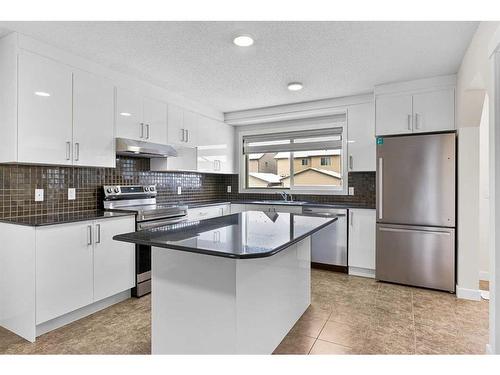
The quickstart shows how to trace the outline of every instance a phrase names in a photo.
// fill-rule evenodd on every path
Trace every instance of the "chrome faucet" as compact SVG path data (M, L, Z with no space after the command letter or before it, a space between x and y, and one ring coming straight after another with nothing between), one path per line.
M284 191L279 193L283 199L284 201L288 201L288 197L290 198L289 201L292 202L293 200L292 195L287 193L287 192Z

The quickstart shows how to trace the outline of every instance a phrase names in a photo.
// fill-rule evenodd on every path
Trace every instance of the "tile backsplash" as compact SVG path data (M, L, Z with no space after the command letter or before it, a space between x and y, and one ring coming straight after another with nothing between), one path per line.
M263 194L238 194L238 175L205 174L192 172L150 172L148 159L119 157L115 168L97 168L0 164L0 218L8 218L37 215L93 210L102 208L103 193L102 186L116 184L156 184L158 189L158 201L163 203L172 202L198 202L210 200L263 199L279 198ZM349 173L349 185L355 188L355 196L324 195L314 196L294 196L294 199L305 199L319 202L360 204L375 207L375 172ZM34 192L36 188L44 189L44 202L34 202ZM68 188L76 188L76 199L71 201L67 199ZM182 186L182 195L177 195L177 186ZM232 193L225 193L228 185L232 186Z

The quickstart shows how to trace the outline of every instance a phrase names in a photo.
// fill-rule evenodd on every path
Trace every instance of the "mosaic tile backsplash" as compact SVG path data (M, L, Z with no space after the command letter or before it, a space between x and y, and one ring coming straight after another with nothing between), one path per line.
M156 184L158 189L158 201L162 203L176 203L180 201L193 203L214 200L267 199L272 199L272 196L261 194L238 194L238 175L228 175L176 172L149 172L149 159L118 157L116 168L97 168L0 164L0 218L9 218L38 215L94 210L102 208L103 195L102 186L116 184L124 185L131 184ZM327 203L351 203L375 207L375 173L349 173L349 185L354 187L356 194L352 196L294 196L294 199L302 199ZM43 202L34 202L34 188L43 188L45 196ZM76 188L76 200L67 200L67 188ZM182 196L177 195L177 186L182 186ZM226 193L228 184L232 186L233 193Z

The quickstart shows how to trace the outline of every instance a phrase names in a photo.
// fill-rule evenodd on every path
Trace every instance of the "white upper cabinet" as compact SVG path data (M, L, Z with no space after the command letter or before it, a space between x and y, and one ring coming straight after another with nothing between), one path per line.
M376 171L376 156L374 114L374 103L371 102L350 106L349 105L347 119L348 117L348 165L349 171Z
M116 117L116 136L120 138L125 138L137 140L145 140L146 135L146 131L143 119L143 98L130 91L118 88L117 87L116 102L116 108L117 112Z
M197 131L201 116L196 113L184 109L173 104L168 104L168 142L172 144L177 144L186 147L195 147L197 144Z
M422 93L413 95L413 132L423 132L442 131L455 129L455 111L454 102L455 100L454 89L450 88L448 89Z
M145 98L143 104L143 116L145 127L145 134L144 136L146 140L154 143L167 144L167 104L163 102L147 98Z
M412 131L412 99L411 95L389 95L376 98L376 125L377 135L389 135L411 133Z
M376 135L389 135L445 131L455 130L455 91L456 77L452 75L377 86L375 90L376 114Z
M47 58L29 52L23 51L19 55L18 88L18 161L25 163L40 163L68 165L72 165L72 72L70 68Z
M74 165L84 166L107 167L115 167L116 158L115 155L114 122L114 86L108 81L102 78L83 71L74 71L73 76L73 155Z
M148 98L143 97L128 90L117 88L116 106L117 110L116 121L116 136L120 138L125 138L156 143L167 144L167 104L163 102Z
M222 173L234 173L234 128L224 123L201 116L198 126L198 140L197 167L198 171Z

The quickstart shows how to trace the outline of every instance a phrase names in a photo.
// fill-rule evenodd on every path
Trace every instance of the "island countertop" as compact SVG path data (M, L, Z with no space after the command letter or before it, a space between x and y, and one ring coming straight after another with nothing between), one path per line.
M305 216L298 214L277 212L267 213L259 211L246 211L239 213L198 221L190 221L129 233L113 236L114 240L208 255L240 259L269 257L336 221L337 217L319 217Z

